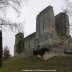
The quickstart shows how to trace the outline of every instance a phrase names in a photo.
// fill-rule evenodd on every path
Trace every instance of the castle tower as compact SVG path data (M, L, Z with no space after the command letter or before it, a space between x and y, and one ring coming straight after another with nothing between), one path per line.
M49 6L46 8L41 12L39 14L37 17L36 22L36 38L40 37L40 35L43 35L45 33L49 33L54 34L55 32L55 19L53 9L53 7Z
M69 19L67 14L65 13L59 13L59 14L55 16L55 22L56 30L57 34L63 36L67 35L68 36L70 32L69 29Z
M20 32L21 33L16 34L15 36L15 40L14 51L14 55L16 55L24 51L24 34Z
M24 34L20 32L21 33L16 34L15 37L15 44L19 44L17 43L24 38Z

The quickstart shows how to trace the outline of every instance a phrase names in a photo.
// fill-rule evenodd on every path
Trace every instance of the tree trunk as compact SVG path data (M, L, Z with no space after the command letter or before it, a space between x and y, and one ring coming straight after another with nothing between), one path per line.
M2 65L2 31L0 29L0 69Z

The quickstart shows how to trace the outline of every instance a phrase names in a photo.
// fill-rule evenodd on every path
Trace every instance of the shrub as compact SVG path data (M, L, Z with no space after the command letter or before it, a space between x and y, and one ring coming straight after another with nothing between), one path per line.
M5 46L3 53L3 60L6 60L10 58L11 57L9 48L7 47L9 46Z

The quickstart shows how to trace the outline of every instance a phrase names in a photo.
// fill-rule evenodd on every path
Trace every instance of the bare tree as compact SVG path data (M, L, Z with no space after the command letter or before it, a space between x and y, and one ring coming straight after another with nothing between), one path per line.
M21 3L24 2L28 2L28 0L0 0L0 9L4 10L8 7L10 6L17 12L19 12L18 8L19 9L20 6L21 8Z
M6 19L6 13L9 7L11 7L16 11L19 16L20 14L19 8L21 7L21 4L23 1L26 2L29 0L0 0L0 16L1 14L0 19L0 30L3 29L7 28L7 27L11 29L13 31L14 30L18 30L19 32L22 28L23 27L21 23L12 22ZM0 33L0 69L2 65L2 30Z
M9 47L7 46L5 46L3 52L3 59L6 60L10 58L11 57Z
M63 12L64 12L69 16L70 24L70 30L72 33L72 1L70 0L62 0L64 1L64 5Z
M22 23L18 23L14 22L14 23L6 19L6 12L9 7L13 7L11 8L14 9L18 15L18 17L21 13L20 14L21 3L30 1L28 0L0 0L0 15L2 13L4 15L0 16L0 27L1 29L5 29L5 27L6 27L10 28L13 32L13 30L18 30L19 32L22 28L23 30L23 26Z
M72 16L72 1L70 0L64 0L65 8L62 10L70 16Z

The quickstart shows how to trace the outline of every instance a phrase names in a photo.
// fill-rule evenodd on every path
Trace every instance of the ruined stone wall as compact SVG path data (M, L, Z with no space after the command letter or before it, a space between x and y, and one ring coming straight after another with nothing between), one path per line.
M68 15L65 14L67 13L59 13L59 14L55 16L55 25L57 34L63 36L67 35L68 37L69 33L69 20Z
M24 34L20 32L21 33L16 34L15 37L15 44L19 44L17 43L24 38Z
M16 34L15 36L15 40L14 51L14 55L16 55L24 51L24 34L20 32L21 33Z
M33 49L35 46L34 42L35 44L36 32L30 35L25 38L24 37L24 41L25 51L27 51L28 53L32 53L30 52L34 50Z
M69 33L69 19L67 14L65 13L60 13L54 17L53 11L52 7L48 7L48 8L45 9L47 10L43 10L37 17L37 25L36 30L37 28L36 32L37 30L36 35L36 39L38 37L37 41L38 39L38 45L40 45L40 47L45 46L51 45L52 47L54 45L58 47L59 49L60 47L62 52L64 49L61 48L68 48L69 48L69 44L71 47L71 41L70 43L69 36L70 36ZM59 50L56 48L55 48L55 49Z
M54 16L53 7L49 6L48 7L43 10L43 11L38 14L40 15L37 15L36 24L36 32L24 38L23 39L23 35L21 34L17 34L16 37L15 48L19 48L17 46L19 45L19 41L22 40L21 44L24 40L24 44L25 48L24 46L25 50L24 51L30 54L32 54L33 50L33 49L37 49L38 46L42 48L43 47L51 46L52 50L61 51L63 52L64 50L64 48L71 48L72 46L72 39L70 35L69 34L69 19L67 14L63 13L59 13L58 15Z
M14 51L14 55L16 55L25 51L27 53L31 55L33 51L35 40L36 36L36 32L24 38L23 35L23 33L20 33L16 34L15 39Z
M45 34L43 33L53 33L54 35L55 31L55 19L53 9L53 7L49 6L41 12L39 14L37 17L36 24L36 38L40 37L40 36Z

